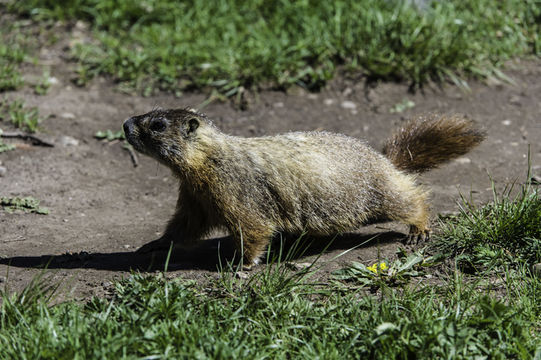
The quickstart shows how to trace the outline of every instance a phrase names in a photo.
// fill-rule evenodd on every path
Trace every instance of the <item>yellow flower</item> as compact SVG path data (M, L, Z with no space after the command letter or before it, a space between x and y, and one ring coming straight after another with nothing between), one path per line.
M368 270L372 272L377 274L377 266L378 264L376 263L371 266L367 267Z
M380 265L380 270L386 270L388 267L386 263L385 262L381 262Z

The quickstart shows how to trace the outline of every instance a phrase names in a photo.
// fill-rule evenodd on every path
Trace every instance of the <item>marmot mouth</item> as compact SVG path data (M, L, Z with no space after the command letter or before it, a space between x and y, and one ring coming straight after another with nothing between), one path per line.
M142 153L146 153L145 148L137 136L132 133L134 132L125 132L125 137L128 143L133 146L134 149Z

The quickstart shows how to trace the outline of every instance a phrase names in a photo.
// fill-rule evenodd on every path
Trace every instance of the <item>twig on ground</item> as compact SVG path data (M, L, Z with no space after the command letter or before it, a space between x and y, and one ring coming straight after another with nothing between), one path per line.
M131 145L127 144L126 143L123 147L124 149L128 151L134 167L137 167L138 165L138 158L136 153Z
M17 132L2 132L1 134L0 132L0 137L5 138L17 138L29 141L31 141L32 145L39 146L50 147L54 147L54 143L53 145L52 143L42 140L35 136L23 133Z

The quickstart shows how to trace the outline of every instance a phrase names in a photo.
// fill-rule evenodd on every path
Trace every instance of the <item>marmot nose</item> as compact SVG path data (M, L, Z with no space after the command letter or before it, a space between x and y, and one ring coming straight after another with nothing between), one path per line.
M125 135L126 135L130 134L133 128L133 118L128 118L130 119L125 120L123 124L123 128Z

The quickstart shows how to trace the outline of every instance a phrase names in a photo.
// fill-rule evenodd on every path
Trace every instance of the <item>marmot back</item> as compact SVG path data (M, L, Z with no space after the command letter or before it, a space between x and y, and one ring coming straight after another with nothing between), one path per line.
M354 230L367 223L396 220L410 225L409 241L424 239L429 234L428 221L427 190L415 184L414 177L407 172L422 172L465 153L482 141L484 135L475 129L472 122L457 116L447 116L423 118L410 122L387 142L384 157L362 141L343 135L320 132L299 132L267 137L245 138L226 135L217 129L206 116L189 109L159 110L125 120L124 127L127 140L138 150L169 166L181 182L176 211L161 238L142 247L141 252L169 248L170 243L187 244L199 239L216 227L225 227L231 232L247 266L256 263L271 239L279 233L298 235L305 232L314 235L330 235Z

